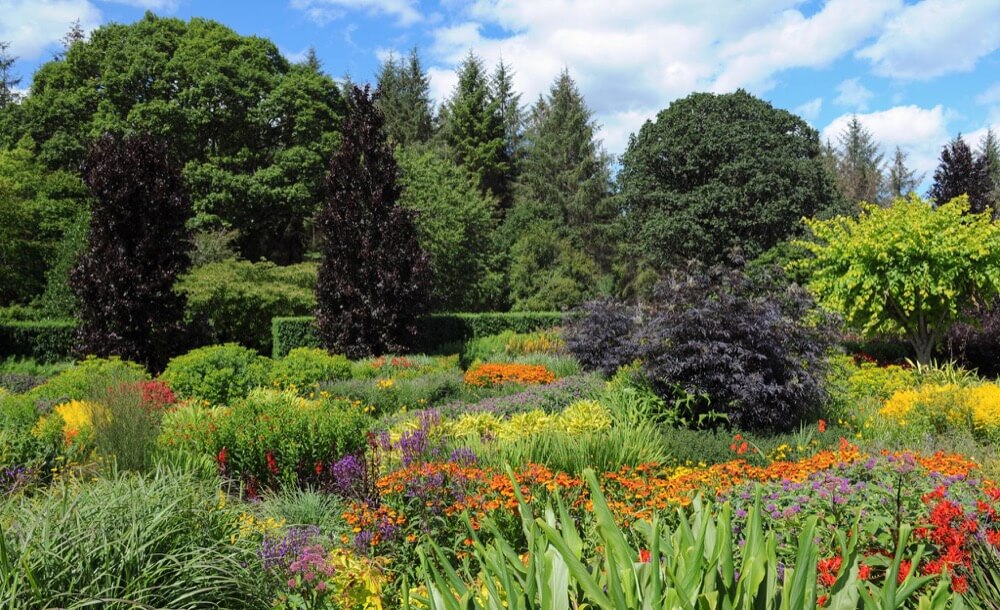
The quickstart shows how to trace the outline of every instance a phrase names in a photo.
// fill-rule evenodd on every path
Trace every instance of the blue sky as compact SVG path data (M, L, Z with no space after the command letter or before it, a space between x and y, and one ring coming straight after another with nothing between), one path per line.
M240 1L176 0L0 0L0 40L10 41L26 86L35 67L49 59L72 21L78 18L88 30L110 21L131 22L147 11L185 18L199 16L219 20L242 34L269 37L290 59L298 59L313 45L330 75L372 80L380 62L389 52L402 53L417 45L428 69L435 99L444 98L455 83L454 68L471 48L491 65L500 57L512 66L525 102L533 101L565 66L576 79L602 127L601 137L610 153L621 154L631 133L673 100L695 91L730 91L741 86L781 107L797 112L833 141L854 112L889 151L897 144L910 155L911 165L931 173L942 145L960 131L974 144L989 125L1000 131L1000 0L572 0L260 0Z

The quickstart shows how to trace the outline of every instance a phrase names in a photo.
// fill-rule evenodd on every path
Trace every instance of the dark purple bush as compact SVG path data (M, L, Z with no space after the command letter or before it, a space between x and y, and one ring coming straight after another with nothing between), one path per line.
M182 341L185 298L173 290L177 277L189 268L190 235L186 224L192 213L179 167L170 161L165 143L155 136L106 134L92 144L82 169L84 179L93 198L86 250L70 272L70 285L80 302L80 324L77 331L76 352L106 357L112 355L142 363L154 370L160 370L170 357L185 348Z
M666 277L655 290L652 310L638 337L639 351L646 372L659 394L669 400L677 397L677 391L707 398L695 411L724 413L732 426L751 431L787 431L818 410L825 396L823 384L826 354L834 339L830 322L815 311L810 295L798 286L782 284L766 272L746 274L737 260L737 268L693 264Z
M585 370L598 371L607 376L613 374L618 368L631 362L638 357L638 347L635 341L636 331L638 327L637 311L611 298L604 298L587 303L583 306L581 315L577 316L567 325L564 335L567 347L571 354L578 359Z
M427 310L431 292L431 270L428 256L418 245L413 212L400 206L399 170L383 129L384 119L376 107L367 87L363 90L355 86L349 94L349 112L342 125L340 147L331 160L327 187L329 200L316 219L322 238L323 257L317 277L317 325L321 341L326 348L353 358L405 351L416 335L416 318Z
M966 313L973 323L964 322L953 326L945 338L942 357L959 362L966 368L975 369L982 376L992 378L1000 377L1000 300L969 309Z

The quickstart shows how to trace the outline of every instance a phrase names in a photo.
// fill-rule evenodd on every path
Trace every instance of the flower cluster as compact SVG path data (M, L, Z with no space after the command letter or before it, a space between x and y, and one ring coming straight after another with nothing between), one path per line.
M968 387L951 384L927 384L898 391L889 398L879 412L880 416L897 426L914 428L923 431L943 432L950 429L968 429L977 436L995 439L1000 433L1000 386L991 383Z
M464 377L465 383L478 387L493 387L511 383L527 385L546 384L555 381L555 375L543 365L537 365L518 363L485 363L469 368Z

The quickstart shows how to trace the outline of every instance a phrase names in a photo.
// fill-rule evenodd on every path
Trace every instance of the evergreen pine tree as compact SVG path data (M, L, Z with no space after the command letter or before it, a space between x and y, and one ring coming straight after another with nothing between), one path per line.
M511 160L508 154L505 128L499 102L493 94L481 60L470 51L460 67L458 73L459 81L442 114L444 140L450 149L454 162L465 167L474 176L481 191L495 197L503 208L509 207L511 200L511 186L508 182Z
M5 41L0 41L0 108L16 101L18 96L14 90L20 83L21 79L13 74L13 67L17 58L9 54L9 49L10 43Z
M417 49L413 48L405 60L398 60L391 55L383 62L378 78L377 104L385 118L385 126L389 139L396 145L407 146L426 143L431 139L433 126L429 80L422 67Z
M987 171L987 161L985 157L975 155L960 134L943 148L938 166L934 173L934 181L928 194L939 206L963 194L969 195L970 213L980 213L990 208L990 186Z
M507 185L513 185L517 178L520 168L520 163L523 157L524 120L520 102L521 94L516 92L513 85L513 70L501 59L496 66L491 78L491 92L497 106L504 132L505 152L510 161L506 179Z
M314 72L320 72L322 69L322 61L319 59L314 46L309 46L304 63Z
M604 151L596 137L597 128L592 115L569 73L564 70L554 81L546 98L538 101L531 110L529 127L526 132L526 151L520 183L521 197L536 202L546 218L570 229L586 252L606 265L609 259L608 242L601 234L613 217L608 198L611 183L610 156Z
M428 256L418 245L413 212L400 206L399 169L385 134L383 118L366 86L363 90L354 86L349 93L349 111L341 126L341 145L331 160L327 186L329 201L317 218L322 236L323 254L317 277L317 325L322 344L329 349L353 358L402 351L409 347L416 333L415 320L426 311L430 297L431 271Z
M838 185L843 196L853 205L862 201L873 203L878 202L883 179L881 171L883 156L879 151L879 147L872 135L861 123L855 114L839 138L839 144L837 168Z
M886 183L886 191L882 200L888 203L898 198L904 197L913 192L923 179L923 173L919 177L914 170L908 169L906 162L908 155L897 146L894 152L892 161L888 168Z
M988 128L979 145L978 156L983 159L988 180L989 192L988 198L995 215L1000 213L1000 144L995 133L992 128Z

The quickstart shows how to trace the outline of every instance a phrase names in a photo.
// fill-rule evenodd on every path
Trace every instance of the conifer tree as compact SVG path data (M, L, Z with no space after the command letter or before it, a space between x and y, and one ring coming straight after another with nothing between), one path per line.
M923 174L918 176L915 170L910 170L906 164L908 155L897 146L894 152L892 161L888 168L886 183L886 191L883 198L883 203L890 203L896 199L903 197L914 191L923 179Z
M152 135L123 136L106 134L92 145L83 167L83 176L93 198L86 250L70 274L70 284L80 303L80 325L77 332L77 353L104 356L115 355L142 363L154 370L160 370L171 356L185 348L182 337L185 297L173 290L177 278L189 268L190 234L185 225L193 214L179 166L170 160L166 143Z
M407 58L398 60L390 55L382 65L378 78L377 104L385 118L385 127L389 138L393 144L403 146L426 143L431 139L433 126L429 79L423 69L417 49L413 48Z
M975 155L960 134L942 149L939 165L934 173L934 180L928 195L939 205L962 195L968 195L971 213L980 213L990 207L990 188L986 157Z
M881 169L883 156L879 151L879 147L872 135L861 123L855 114L839 137L839 144L837 168L838 185L843 196L853 205L863 201L874 203L878 202L883 180Z
M322 237L323 257L317 277L317 326L322 343L327 348L354 358L406 350L416 333L415 320L428 309L431 278L428 255L418 245L413 212L400 206L399 169L384 131L384 119L375 104L368 87L361 89L355 86L350 90L348 114L341 126L341 145L331 160L327 186L329 198L317 221Z
M490 83L480 58L470 52L458 70L459 81L444 109L442 130L444 140L450 149L454 162L465 167L474 176L481 191L495 197L503 208L509 207L511 200L511 186L508 182L511 161L507 148L506 133L499 102L491 90Z
M520 170L520 166L523 156L524 119L520 102L521 94L514 90L513 79L514 74L510 67L501 59L495 68L491 78L491 92L497 106L503 128L506 154L510 161L506 179L508 185L512 185L516 180Z
M981 140L977 152L979 157L983 159L987 176L989 189L989 201L994 211L995 217L1000 211L1000 142L992 128L988 128L986 133Z
M0 109L15 101L17 97L15 90L22 80L13 73L13 67L17 59L9 53L10 42L0 41Z

